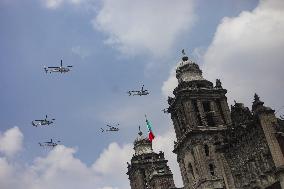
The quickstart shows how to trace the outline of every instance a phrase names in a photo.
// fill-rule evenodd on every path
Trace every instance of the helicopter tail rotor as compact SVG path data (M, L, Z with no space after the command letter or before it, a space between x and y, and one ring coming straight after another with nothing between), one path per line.
M47 74L48 72L48 70L46 66L44 66L44 69Z

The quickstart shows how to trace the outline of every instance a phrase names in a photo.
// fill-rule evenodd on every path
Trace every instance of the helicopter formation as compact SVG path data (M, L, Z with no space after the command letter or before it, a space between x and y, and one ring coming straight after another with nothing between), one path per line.
M65 73L70 72L73 67L72 65L64 66L63 67L63 62L61 59L60 66L47 66L49 67L44 66L44 71L47 73ZM48 119L46 114L45 119L40 119L34 120L31 122L33 127L45 126L49 126L53 124L54 124L55 119ZM144 88L144 84L143 84L140 90L130 90L126 92L128 95L129 96L145 96L150 94L149 90ZM118 126L120 125L118 124L114 125L116 126L109 125L107 124L105 128L100 128L102 133L111 132L117 132L120 130ZM42 142L44 143L39 143L40 146L45 147L53 147L57 146L60 141L55 142L51 139L50 141ZM163 109L162 108L162 112L166 114L168 114L169 113L167 108ZM182 54L185 55L185 51L186 50L182 49Z
M36 127L41 126L51 126L49 125L54 124L55 119L53 118L54 119L50 119L46 118L49 116L46 115L44 119L33 120L32 123L31 121L32 126ZM42 147L50 147L55 148L53 147L57 146L60 141L55 142L51 139L50 141L40 143L39 141L39 145Z
M52 73L66 73L70 72L73 67L72 65L63 66L63 62L61 59L60 64L60 66L47 66L49 67L44 66L44 70L46 73L46 75L49 71L50 75ZM54 118L50 119L49 120L47 114L44 119L38 119L34 120L31 122L32 126L36 127L43 126L49 126L53 125L55 120ZM142 84L142 86L140 90L130 90L126 92L128 95L129 96L145 96L150 94L149 90L144 88L144 84ZM102 128L103 127L100 128L102 133L111 132L116 132L120 131L119 124L119 123L115 125L108 125L107 123L106 127ZM50 139L50 141L42 142L38 144L42 147L51 147L53 148L59 144L60 142L59 140L55 142L54 141L53 139ZM167 108L166 108L162 110L163 113L168 114L169 113ZM185 52L183 48L182 53L184 56L185 54Z
M73 67L72 65L64 66L63 67L63 62L61 59L60 66L44 66L44 69L45 73L65 73L70 72ZM48 118L47 114L44 119L36 119L31 122L32 126L36 127L43 126L50 126L54 124L55 118L49 119ZM144 96L149 95L149 91L146 89L144 89L144 83L141 88L141 90L133 90L127 91L127 94L129 94L129 96ZM53 139L50 139L50 141L41 142L37 143L42 147L51 147L53 148L58 145L61 141L59 141L59 140L55 142ZM120 130L118 126L120 125L118 124L114 125L116 126L109 125L107 124L105 128L100 128L102 133L107 132L117 132Z

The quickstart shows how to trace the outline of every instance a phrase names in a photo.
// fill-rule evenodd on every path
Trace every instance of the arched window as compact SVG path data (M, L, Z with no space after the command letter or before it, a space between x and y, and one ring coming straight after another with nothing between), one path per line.
M215 175L214 170L214 165L213 164L209 164L209 167L210 173L213 177Z
M193 179L195 179L195 177L192 165L190 162L188 165L188 171L191 176L192 174Z
M209 147L206 143L204 146L205 155L208 156L209 156Z
M206 101L205 101L203 102L202 103L204 112L206 113L211 111L210 102Z

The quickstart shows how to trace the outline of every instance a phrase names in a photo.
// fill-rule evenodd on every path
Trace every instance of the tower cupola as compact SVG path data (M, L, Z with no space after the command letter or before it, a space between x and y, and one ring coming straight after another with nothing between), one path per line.
M131 189L149 189L147 188L156 189L164 189L175 188L172 172L167 164L168 161L165 158L163 152L155 153L152 148L152 144L150 140L146 137L142 133L139 125L139 131L138 136L134 142L134 147L135 153L131 159L131 163L127 163L127 167L128 169L127 174L129 177Z
M139 131L138 136L134 142L134 148L136 157L138 155L140 155L150 153L152 153L153 152L152 145L151 141L146 137L143 134L140 129L140 128L139 126Z
M183 56L181 61L180 61L176 70L176 76L177 78L179 83L181 83L183 81L189 81L200 80L204 80L203 75L202 77L202 72L197 64L191 60L186 56L185 55L184 50L183 52L184 56Z

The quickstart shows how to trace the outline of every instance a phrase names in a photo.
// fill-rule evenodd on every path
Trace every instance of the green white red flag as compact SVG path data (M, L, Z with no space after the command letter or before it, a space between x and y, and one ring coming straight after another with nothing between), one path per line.
M146 123L148 130L148 137L151 142L152 142L152 141L155 137L152 130L152 123L151 125L150 121L148 121L146 116L145 115L146 119Z

